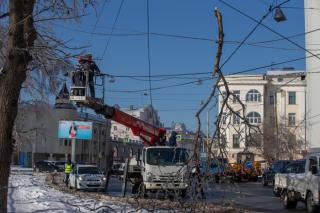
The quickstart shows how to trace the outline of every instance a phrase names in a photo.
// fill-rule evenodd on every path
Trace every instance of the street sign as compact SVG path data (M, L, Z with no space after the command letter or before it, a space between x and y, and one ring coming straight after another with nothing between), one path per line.
M178 134L177 136L176 134L176 141L178 142L182 141L182 135Z
M58 136L59 138L76 139L91 140L92 138L92 122L72 121L59 121L59 125Z

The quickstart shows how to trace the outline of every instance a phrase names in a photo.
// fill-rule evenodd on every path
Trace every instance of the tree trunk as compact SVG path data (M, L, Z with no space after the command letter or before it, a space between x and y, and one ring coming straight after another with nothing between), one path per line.
M32 59L29 53L29 47L32 47L36 38L36 32L33 25L33 9L35 0L9 0L9 26L8 47L3 71L0 75L0 213L7 213L7 204L8 182L12 152L13 151L14 141L12 134L14 123L17 113L18 105L18 101L22 84L26 78L26 73L28 64Z

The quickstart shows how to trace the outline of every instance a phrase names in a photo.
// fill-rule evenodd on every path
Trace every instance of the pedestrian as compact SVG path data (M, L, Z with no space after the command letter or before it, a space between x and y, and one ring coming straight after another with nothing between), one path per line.
M108 188L110 176L112 175L113 158L113 150L110 150L110 151L106 158L107 162L106 163L106 178L105 191L106 195L108 192Z
M65 174L65 182L66 186L68 186L69 178L70 174L72 170L72 165L70 159L69 159L64 166Z

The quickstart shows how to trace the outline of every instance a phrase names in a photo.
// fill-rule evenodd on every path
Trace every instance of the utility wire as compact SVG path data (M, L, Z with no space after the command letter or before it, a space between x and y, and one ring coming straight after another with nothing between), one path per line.
M103 12L105 6L107 2L107 0L104 0L103 4L102 4L100 12L99 11L98 16L96 20L93 28L90 34L89 41L88 43L92 43L91 42L93 35L95 32L97 25L99 22Z
M224 66L224 65L228 63L231 59L237 52L247 40L257 29L261 24L263 27L263 20L265 20L269 14L271 14L274 9L281 6L282 5L290 1L291 0L287 0L273 7L270 7L267 13L258 21L256 21L257 24L255 26L242 41L234 50L227 58L222 64L219 69L221 70ZM225 1L221 0L220 1L224 3L224 2Z
M104 47L103 53L101 59L102 59L103 59L106 52L107 51L110 44L112 38L113 32L117 23L121 10L124 2L124 0L121 0L121 2L119 8L117 12L116 17L113 23L111 31L111 34L108 38L105 48ZM100 66L100 63L104 60L101 60L99 63Z
M320 57L317 55L316 55L310 51L306 49L302 46L295 42L291 40L287 37L276 31L270 27L262 23L260 23L260 25L277 35L282 38L286 40L295 46L307 52L311 55L319 59L320 59ZM224 0L220 0L223 4L234 10L244 16L253 21L257 23L259 23L259 21L245 13L237 8L236 8L230 4L225 2ZM283 3L285 3L291 0L287 0L287 1ZM284 4L282 3L277 6Z
M242 70L240 71L229 73L225 73L228 75L235 75L250 72L266 68L269 68L274 66L281 65L285 64L302 60L313 57L315 56L303 56L305 57L301 57L287 60L270 64L266 65L259 66ZM186 73L166 74L154 75L150 76L153 78L162 77L171 77L186 76L203 75L207 75L212 73L210 72L194 72L192 73ZM117 77L122 78L120 77L127 78L131 77L140 78L148 78L148 76L144 75L115 75L111 74L111 76ZM314 73L318 73L316 72L311 72ZM319 55L320 57L320 54L316 54Z

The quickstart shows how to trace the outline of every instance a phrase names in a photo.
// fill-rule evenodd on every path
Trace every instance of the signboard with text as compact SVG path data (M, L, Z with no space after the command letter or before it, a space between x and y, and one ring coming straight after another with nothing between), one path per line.
M59 125L58 136L59 138L76 139L91 140L92 138L92 122L72 121L59 121Z

